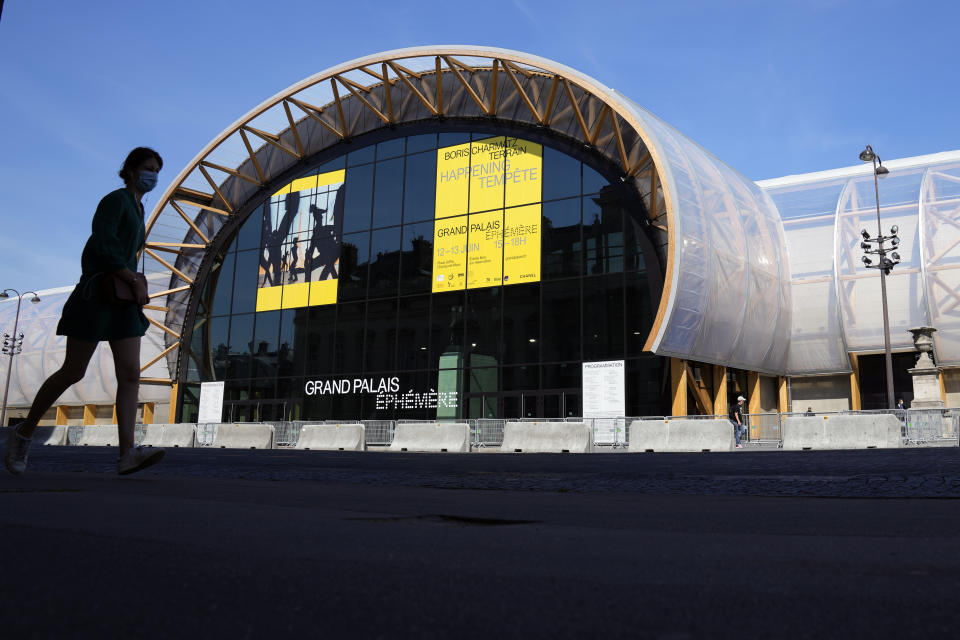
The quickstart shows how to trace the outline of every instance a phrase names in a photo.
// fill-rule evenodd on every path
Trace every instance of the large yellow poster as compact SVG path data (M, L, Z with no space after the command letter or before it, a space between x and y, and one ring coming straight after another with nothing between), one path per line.
M438 149L434 244L433 292L539 281L540 275L540 201L542 197L542 146L519 138L497 136Z
M344 169L293 180L274 194L262 222L256 312L336 303L340 247L344 203L343 190L345 175Z

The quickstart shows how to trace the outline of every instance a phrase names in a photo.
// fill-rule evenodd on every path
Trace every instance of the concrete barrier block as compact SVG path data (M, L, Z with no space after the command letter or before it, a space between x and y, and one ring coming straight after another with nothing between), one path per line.
M79 446L110 446L115 447L119 446L119 438L117 425L84 425L82 434L77 444Z
M592 432L590 427L582 422L507 422L504 426L504 435L500 450L504 452L545 453L586 453L592 451Z
M788 417L783 424L783 449L790 450L897 448L902 446L902 424L896 415L890 414L873 414L847 415L837 415Z
M34 444L45 446L63 446L67 444L67 439L68 427L64 425L49 427L37 427L34 433L33 440Z
M470 452L470 426L465 423L457 423L441 422L439 423L400 423L396 425L393 440L389 448L390 451L430 452Z
M655 420L633 420L628 427L628 451L633 453L640 452L705 452L730 451L734 449L735 441L733 426L730 421L723 419L659 419Z
M346 423L344 424L306 424L302 425L296 448L306 450L361 451L365 450L365 429L364 424Z
M195 446L195 433L196 425L189 423L176 423L174 424L151 424L145 425L145 434L140 446L150 447L189 448Z
M215 448L263 449L272 449L274 440L274 425L258 423L221 423L217 425L215 438L211 446Z

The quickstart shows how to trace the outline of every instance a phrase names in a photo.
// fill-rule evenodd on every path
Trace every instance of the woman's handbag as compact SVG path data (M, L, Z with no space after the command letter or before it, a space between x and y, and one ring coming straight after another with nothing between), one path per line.
M102 274L102 300L109 305L118 306L126 306L137 302L135 291L135 285L128 282L122 279L114 273L110 272L106 272ZM138 272L134 272L135 280L146 288L147 283L145 274Z

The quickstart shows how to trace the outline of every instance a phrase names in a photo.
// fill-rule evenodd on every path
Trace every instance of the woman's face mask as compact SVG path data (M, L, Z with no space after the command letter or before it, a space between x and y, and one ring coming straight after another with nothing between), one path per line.
M136 185L137 189L143 193L149 192L156 186L158 179L158 173L151 171L140 171Z

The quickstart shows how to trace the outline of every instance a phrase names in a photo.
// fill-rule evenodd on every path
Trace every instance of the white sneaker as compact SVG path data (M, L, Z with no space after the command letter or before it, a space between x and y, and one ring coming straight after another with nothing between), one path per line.
M32 439L21 436L18 432L18 430L22 423L16 425L8 428L7 448L4 460L7 471L14 475L20 475L25 472L29 450Z
M165 450L161 448L150 448L134 447L129 450L120 457L117 462L117 473L120 475L125 475L137 472L153 465L160 461L165 456Z

